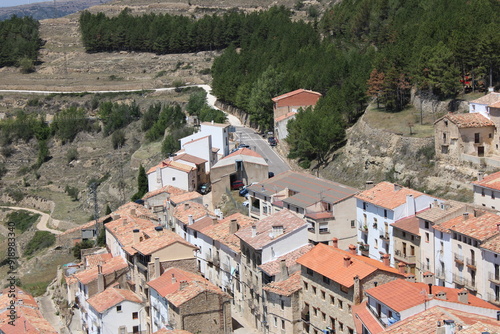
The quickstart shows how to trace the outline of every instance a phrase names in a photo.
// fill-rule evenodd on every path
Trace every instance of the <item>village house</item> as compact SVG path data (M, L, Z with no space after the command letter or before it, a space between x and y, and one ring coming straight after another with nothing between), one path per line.
M493 173L484 177L482 172L478 172L478 180L472 183L474 196L473 200L474 204L482 206L488 208L500 210L500 172Z
M303 304L300 309L304 332L317 334L321 332L354 334L355 325L352 315L352 308L362 302L364 298L364 291L372 286L380 285L405 276L405 268L404 263L398 270L390 266L388 256L383 257L384 262L356 254L356 246L351 245L348 252L337 248L337 240L333 239L333 246L318 244L310 251L297 260L301 267Z
M157 190L164 187L164 186L171 185L186 191L196 191L199 184L206 182L207 178L205 167L206 160L186 154L183 154L178 156L168 158L162 161L157 165L151 168L147 171L148 183L148 190L149 192Z
M168 221L167 214L167 208L169 208L169 202L170 198L176 196L181 195L187 193L187 191L173 186L168 185L158 189L147 193L141 198L144 202L144 207L150 210L154 214L156 215L160 225L165 226Z
M335 182L319 178L303 173L287 171L249 187L249 216L261 219L286 208L308 222L308 239L314 243L328 243L334 236L340 240L340 247L345 248L351 243L356 242L356 212L355 205L356 201L354 197L358 190Z
M181 139L181 149L174 153L178 155L185 153L198 157L207 161L205 167L206 173L209 173L213 165L218 161L219 157L218 153L220 149L212 146L212 135L201 137L188 141L184 141L184 139Z
M235 181L241 181L246 185L263 181L268 178L269 168L268 164L263 157L256 152L247 148L241 148L218 161L213 167L210 175L212 187L212 201L214 205L220 202L222 196L232 189L231 186Z
M112 333L137 333L144 334L151 332L146 326L144 311L144 305L141 299L136 294L129 290L110 287L88 299L88 303L89 307L86 327L89 334Z
M188 227L201 220L214 222L213 221L218 219L214 213L207 209L204 205L194 201L186 201L172 208L170 218L169 227L187 241L196 244L194 236L194 231Z
M300 109L304 110L308 107L314 107L322 94L310 90L298 89L291 92L286 93L276 97L272 98L273 104L273 116L274 120L275 136L280 139L284 139L288 136L287 125L288 121L294 118Z
M435 286L430 283L433 279L429 278L429 283L417 283L402 279L397 279L390 282L367 289L365 292L367 299L363 306L367 308L369 312L364 314L358 309L356 309L358 316L354 315L353 319L360 319L363 327L363 333L366 332L372 333L379 332L380 327L390 329L395 324L410 317L425 311L426 309L434 307L443 307L447 309L470 313L472 315L477 314L493 320L497 320L497 313L500 309L481 299L472 295L465 289L458 289Z
M156 331L162 328L185 330L196 333L220 334L218 333L228 334L232 332L231 297L214 285L199 275L176 268L169 268L159 277L147 283L151 291L150 296L152 330Z
M241 245L240 282L243 288L242 301L235 300L235 304L242 305L237 307L244 314L245 318L259 330L264 330L267 324L267 313L265 313L265 302L262 289L264 285L273 281L273 277L270 276L261 271L259 266L271 261L275 260L281 256L298 249L308 244L307 233L307 223L289 210L285 209L258 221L252 225L241 229L234 234L241 240Z
M411 252L411 246L406 251L402 248L402 232L406 233L407 225L414 225L418 223L414 219L401 222L401 220L413 217L424 209L428 209L435 201L442 202L430 196L412 189L388 182L382 182L374 186L369 183L367 185L367 189L356 195L356 203L358 230L358 243L362 246L363 254L375 259L380 260L385 254L389 255L391 265L397 266L398 261L394 259L395 250L399 250L398 255L398 260L407 263L411 267L415 266L415 257L410 258ZM393 231L394 223L401 234L399 240L401 243L395 246L394 241ZM415 226L411 230L415 241L416 233Z
M211 145L213 150L218 153L219 159L229 154L229 124L216 123L212 122L202 122L200 125L200 130L192 135L180 139L181 147L184 147L185 144L191 141L197 140L197 139L209 136L211 137Z

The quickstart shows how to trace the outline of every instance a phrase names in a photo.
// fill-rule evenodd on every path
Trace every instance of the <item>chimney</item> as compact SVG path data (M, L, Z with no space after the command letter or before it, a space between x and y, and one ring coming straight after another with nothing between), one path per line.
M219 222L218 221L217 217L214 217L212 220L212 224L215 225Z
M354 255L358 255L357 254L356 246L352 244L349 245L349 250L350 254Z
M118 214L112 214L112 218L113 220L117 220L120 219L121 216Z
M438 200L436 199L434 199L432 206L434 208L438 208L439 206Z
M182 290L187 287L188 283L186 280L184 280L180 281L179 291L180 290Z
M130 215L132 216L136 216L136 209L134 208L133 207L130 211Z
M433 284L434 280L434 274L430 272L427 272L423 273L423 283L428 284Z
M467 221L469 217L469 213L468 212L464 212L463 214L463 218L464 222L466 219Z
M172 275L171 280L172 284L176 283L176 278L174 274L172 272Z
M464 289L458 292L458 301L461 303L468 304L468 290L466 289Z
M413 283L417 282L416 281L414 274L408 274L406 277L406 281Z
M406 273L406 264L402 262L399 262L398 265L398 269L399 273L404 274Z
M346 254L343 259L344 259L344 265L345 267L349 267L349 266L351 263L351 258L350 256Z
M257 234L256 225L254 224L253 223L251 227L252 231L252 237L256 237Z
M454 320L444 320L443 322L443 326L445 330L444 333L449 334L454 334L455 332L455 324Z
M407 217L415 215L416 211L415 205L415 201L413 195L412 196L411 194L406 196L406 203L407 213Z
M383 262L385 266L390 266L390 258L389 254L383 254L382 257L382 262Z
M232 234L236 233L238 230L238 228L237 219L231 219L229 229L229 233Z
M134 229L133 232L133 244L135 244L139 243L140 239L140 233L139 235L140 230L138 229Z
M97 293L99 293L103 292L105 288L104 275L102 272L102 268L101 264L98 264L97 266L98 270L97 279Z
M366 181L365 184L365 190L367 190L372 189L374 185L373 181Z
M394 184L394 191L396 192L402 189L402 187L400 185L396 184Z
M362 296L361 295L361 289L360 280L358 275L357 275L353 278L354 282L354 291L353 300L355 305L361 303Z
M159 257L155 257L155 278L157 278L161 276L160 269L160 259Z
M288 268L286 264L286 260L284 259L282 259L280 263L281 281L285 280L289 277Z
M188 225L192 225L194 222L193 215L189 214L191 215L188 215ZM187 204L188 206L189 208L189 204Z
M191 207L190 206L189 203L184 203L184 209L187 210Z
M446 300L446 292L442 291L438 291L435 296L437 296L435 297L442 300Z
M161 226L155 226L155 230L157 235L162 235L163 227Z
M332 237L332 245L334 248L338 248L338 238L334 237L333 239Z
M477 181L482 181L484 176L484 172L482 171L478 171L477 177Z

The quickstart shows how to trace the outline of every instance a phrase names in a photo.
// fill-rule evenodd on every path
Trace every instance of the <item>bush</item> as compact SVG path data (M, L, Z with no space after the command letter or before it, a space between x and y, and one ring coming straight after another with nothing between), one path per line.
M79 154L78 156L78 152L76 148L69 148L66 155L67 163L69 163L74 160L78 160Z
M76 245L72 248L73 256L78 259L81 259L81 251L82 249L86 249L94 247L94 241L90 240L84 240L80 242L75 244Z
M41 215L22 210L18 211L16 211L12 212L7 215L7 222L12 222L16 225L15 226L19 231L24 232L30 228L38 219Z
M6 168L4 163L0 163L0 179L4 178L2 177L5 176L7 173L7 168Z
M10 146L3 146L1 149L1 154L6 158L10 157L14 152L16 150Z
M124 146L126 140L124 131L122 130L115 130L117 131L113 132L111 140L112 140L112 145L114 149L117 149Z
M76 187L72 187L68 185L66 185L65 190L66 193L70 196L73 201L78 201L78 196L79 192L77 188Z
M34 236L33 237L28 243L24 252L24 254L28 256L33 254L38 251L51 246L55 243L56 239L55 235L50 232L46 231L36 231Z

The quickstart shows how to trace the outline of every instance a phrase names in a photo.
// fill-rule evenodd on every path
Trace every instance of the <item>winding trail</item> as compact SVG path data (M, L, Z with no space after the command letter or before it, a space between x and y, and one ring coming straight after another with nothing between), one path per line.
M49 214L34 209L21 207L4 206L0 206L0 208L5 208L13 210L22 210L27 211L41 215L40 221L37 223L36 228L41 231L47 231L57 235L62 233L62 231L52 229L48 227L49 223L51 223L51 222L57 226L59 221L55 220L53 220Z

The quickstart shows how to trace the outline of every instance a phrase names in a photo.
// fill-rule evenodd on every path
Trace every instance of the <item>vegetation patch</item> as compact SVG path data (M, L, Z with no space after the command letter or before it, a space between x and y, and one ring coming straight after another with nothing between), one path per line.
M24 251L24 255L27 256L33 255L36 252L43 249L51 246L55 243L56 239L55 235L50 232L46 231L36 231L32 239L28 242Z
M6 223L14 223L17 230L24 232L33 226L33 224L40 218L40 214L30 212L23 210L15 211L8 214L6 218Z

